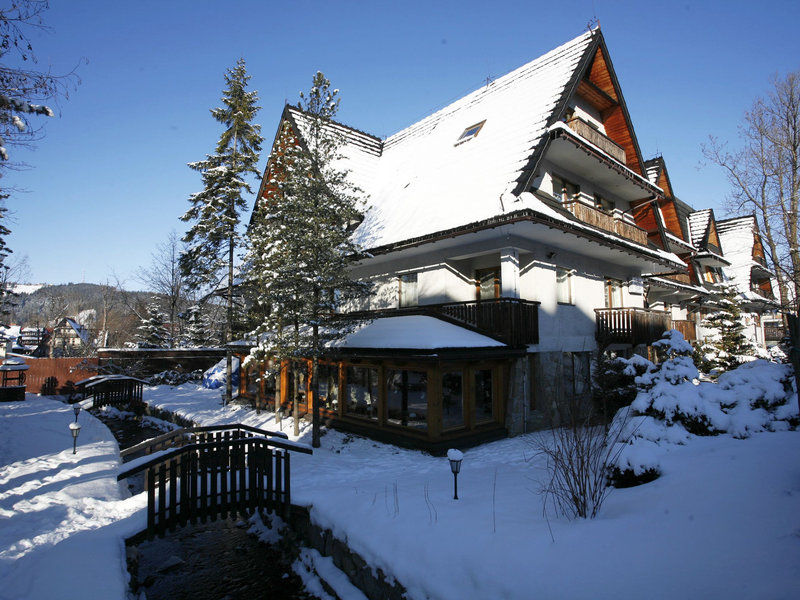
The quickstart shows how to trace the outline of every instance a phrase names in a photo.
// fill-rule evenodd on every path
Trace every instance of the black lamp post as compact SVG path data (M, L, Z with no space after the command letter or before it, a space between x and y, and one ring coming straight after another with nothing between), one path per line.
M80 404L76 403L74 404L73 405L73 410L75 417L75 422L76 424L78 420L78 416L80 412L81 408Z
M69 424L70 431L73 438L73 454L77 453L76 452L77 440L81 427L77 422ZM76 414L77 417L77 411Z
M454 480L454 500L458 500L457 489L457 476L460 471L461 465L463 458L463 453L455 449L450 449L447 454Z

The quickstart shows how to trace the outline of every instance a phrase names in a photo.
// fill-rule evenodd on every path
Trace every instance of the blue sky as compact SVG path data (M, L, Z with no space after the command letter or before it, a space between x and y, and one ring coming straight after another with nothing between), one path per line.
M8 201L14 220L9 243L18 255L28 254L33 282L103 282L113 272L135 289L134 271L149 262L151 252L174 228L181 234L186 226L177 219L188 208L188 196L200 188L200 176L185 165L211 152L220 132L207 110L219 103L224 71L243 55L263 106L258 119L270 143L285 100L296 103L299 90L308 88L314 71L321 69L341 92L340 121L380 136L389 135L481 85L487 77L498 77L581 33L595 13L599 18L645 157L663 153L677 195L698 208L721 206L729 187L716 167L701 165L700 145L710 133L735 142L737 122L756 96L767 92L770 75L800 68L800 42L796 30L800 9L797 2L637 2L598 0L547 2L233 2L107 2L54 0L44 19L53 32L31 36L41 65L57 73L69 71L84 57L88 63L77 66L82 82L60 106L57 118L47 120L46 135L35 150L13 149L13 158L27 162L32 169L6 175L0 184L26 189Z

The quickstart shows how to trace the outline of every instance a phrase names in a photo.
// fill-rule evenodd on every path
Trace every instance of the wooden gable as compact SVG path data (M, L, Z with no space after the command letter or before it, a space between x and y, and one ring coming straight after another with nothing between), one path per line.
M638 174L644 176L644 170L638 146L620 88L601 38L601 42L597 46L593 57L576 89L576 93L593 106L600 112L602 121L605 128L607 137L625 150L626 156L626 166Z
M757 232L754 232L754 242L753 246L752 255L753 259L759 262L765 263L766 259L764 248L760 236Z
M721 246L718 234L715 219L712 211L709 222L706 240L706 246L711 245L713 250L717 251L718 253L722 253Z
M660 206L663 217L665 227L671 234L678 238L683 240L684 237L675 203L671 198L660 202Z
M654 208L654 204L648 201L644 201L633 208L632 212L636 225L647 232L648 241L658 247L663 248L664 246L659 225L659 218Z

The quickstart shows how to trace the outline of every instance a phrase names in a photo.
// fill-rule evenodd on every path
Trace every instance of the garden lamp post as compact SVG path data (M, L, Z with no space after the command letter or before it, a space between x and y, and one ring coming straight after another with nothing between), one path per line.
M75 417L75 422L76 424L78 420L78 416L80 412L81 408L80 404L76 403L74 404L73 405L73 410Z
M449 449L447 455L454 478L454 500L458 500L457 491L457 477L460 470L463 457L463 453L456 449Z
M70 431L73 438L73 454L76 454L77 440L81 427L77 422L77 421L69 424ZM77 411L76 414L77 417Z

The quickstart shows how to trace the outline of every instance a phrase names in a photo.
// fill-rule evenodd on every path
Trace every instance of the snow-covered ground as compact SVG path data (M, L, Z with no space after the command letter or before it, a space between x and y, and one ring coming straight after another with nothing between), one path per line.
M535 433L466 450L459 480L459 501L453 500L453 481L447 460L330 430L313 456L293 456L293 501L310 506L313 520L333 531L373 565L394 576L408 588L410 598L450 599L491 598L795 598L800 580L800 432L758 433L747 439L691 436L685 445L665 445L660 461L662 476L650 484L611 492L597 519L570 521L543 514L539 490L546 475L543 459L534 456ZM220 406L220 392L187 384L172 389L166 386L145 388L145 401L203 424L241 422L268 429L278 429L273 414ZM309 426L304 422L299 439L291 435L291 419L284 419L283 429L294 439L310 442Z
M82 410L79 416L80 430L77 453L73 455L69 425L74 419L72 408L58 401L27 394L25 402L0 403L0 600L63 599L124 599L127 593L127 573L123 539L145 528L144 495L131 498L116 481L120 463L118 445L108 429L90 414Z

